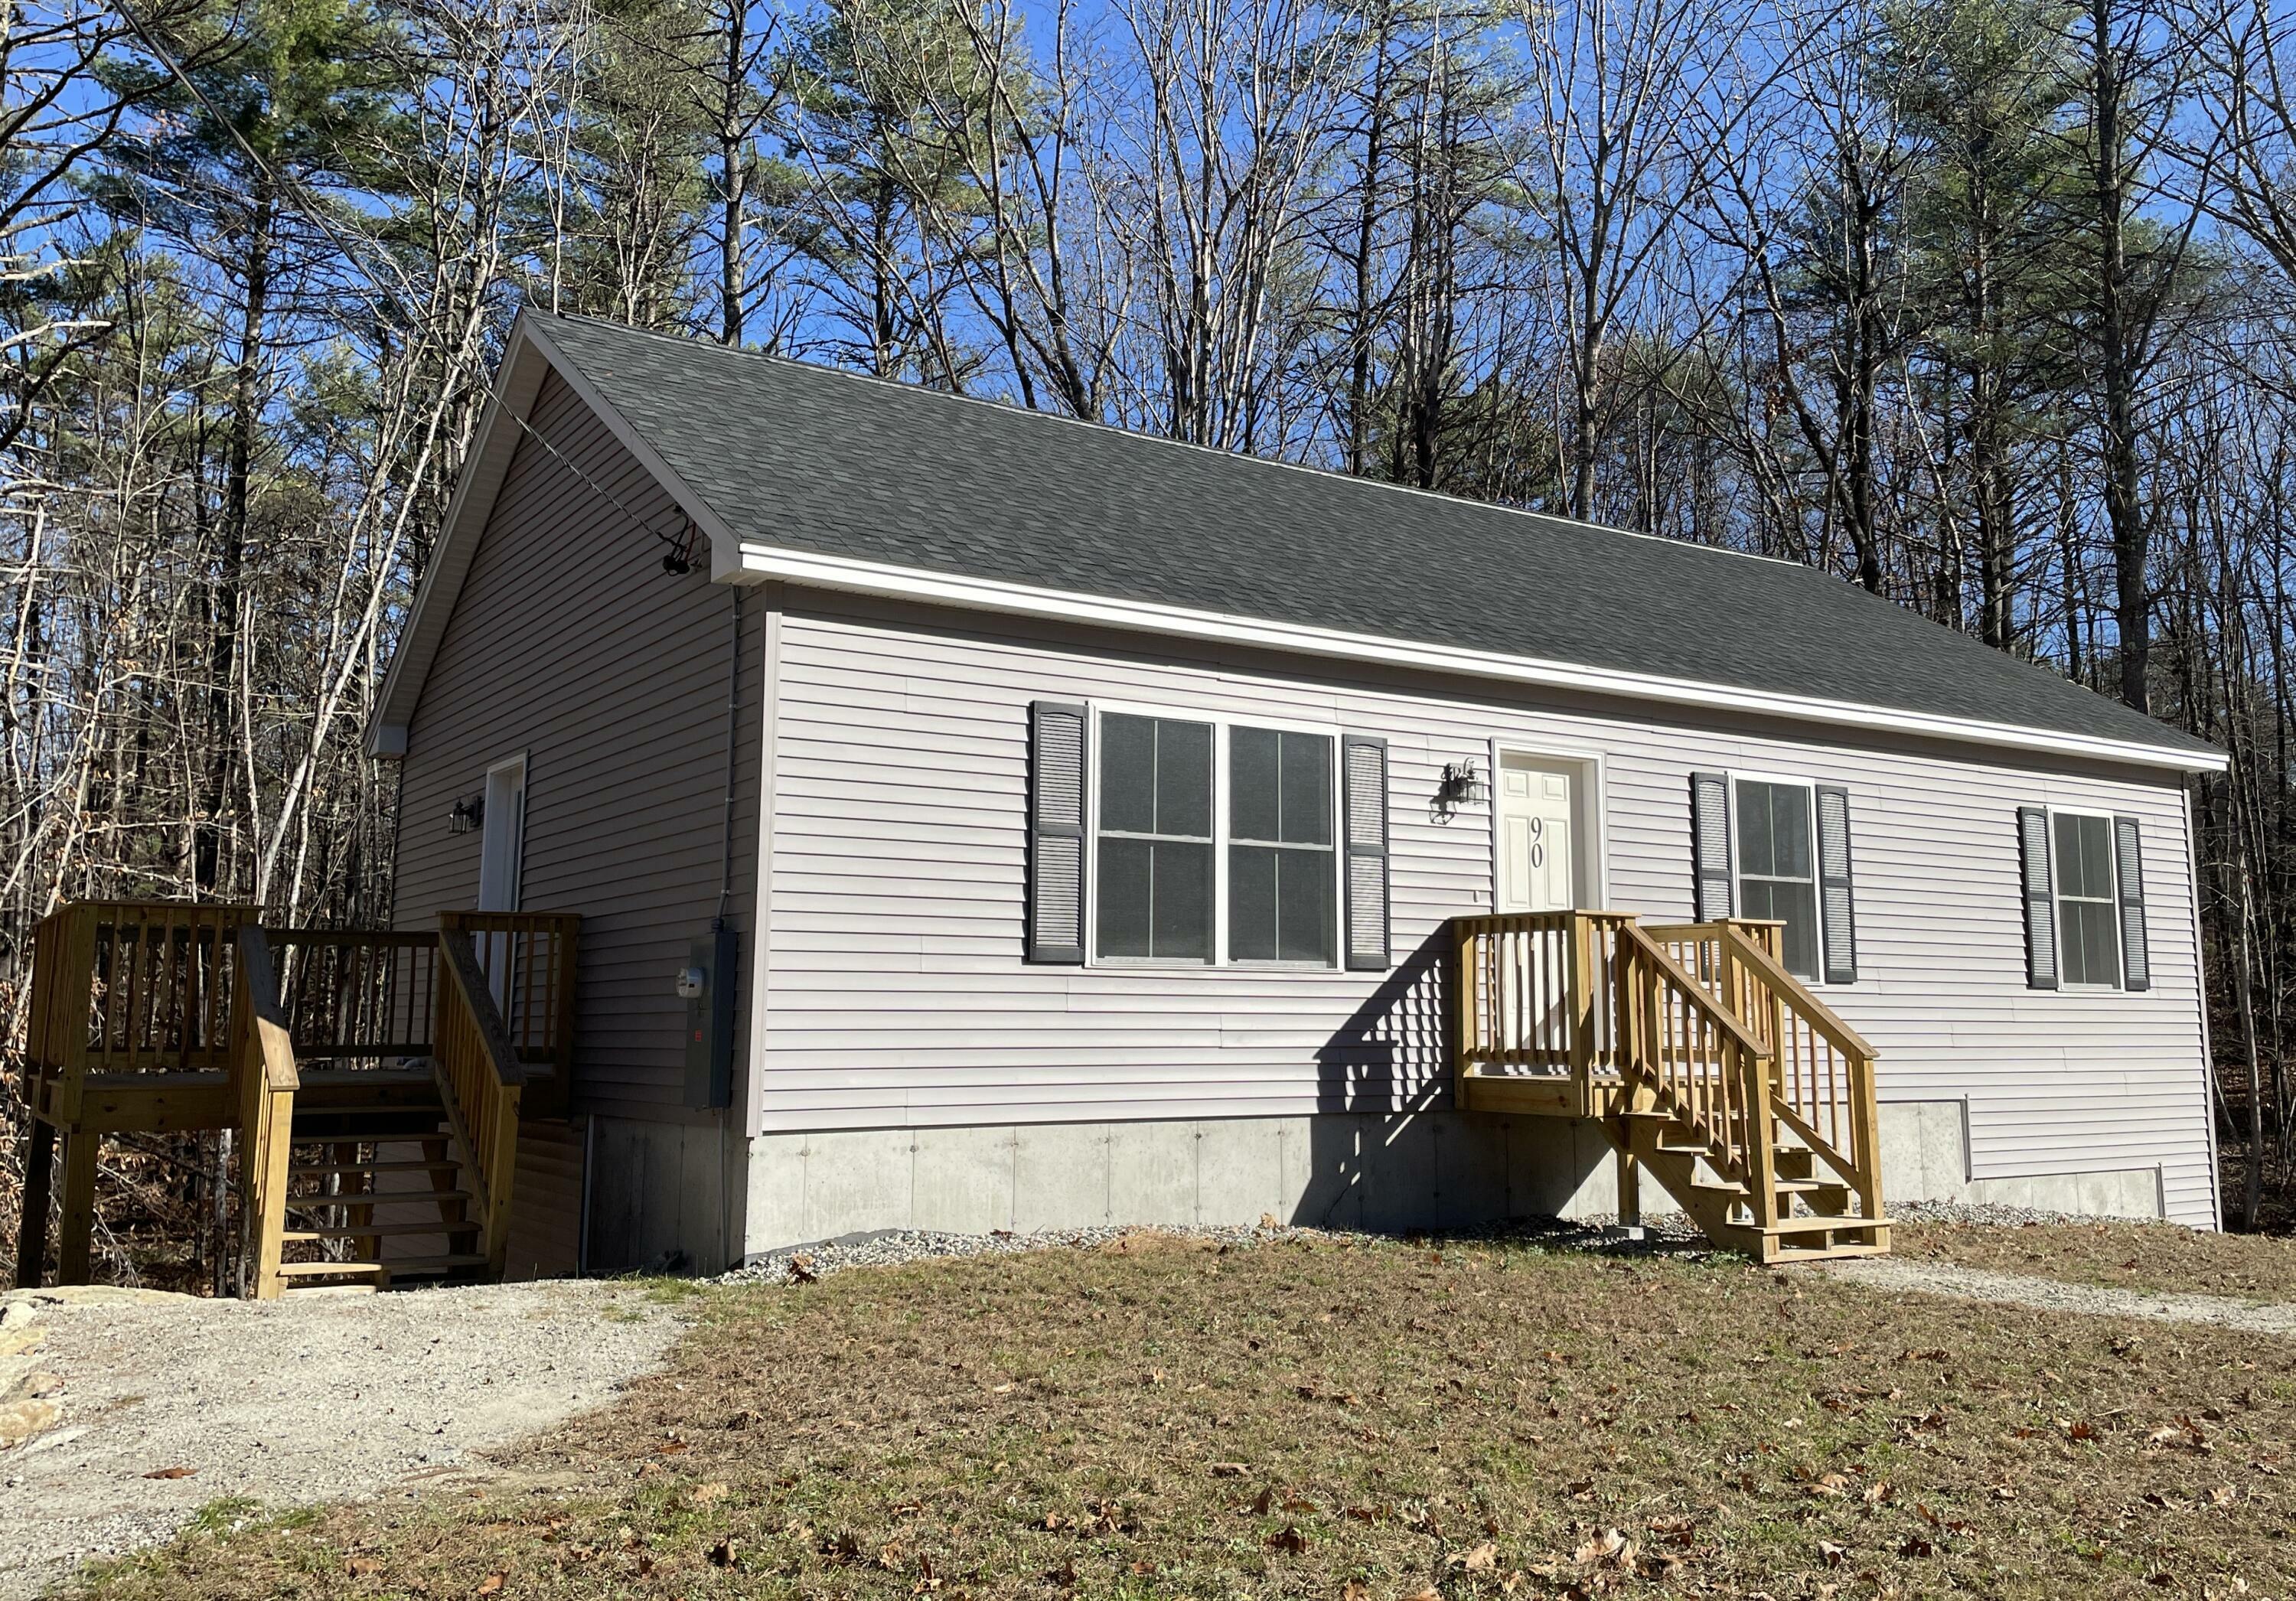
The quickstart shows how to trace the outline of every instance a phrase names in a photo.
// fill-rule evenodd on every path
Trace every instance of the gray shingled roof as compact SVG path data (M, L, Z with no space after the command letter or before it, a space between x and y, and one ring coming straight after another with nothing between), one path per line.
M588 319L550 317L538 330L745 542L1388 637L2195 751L2209 746L2043 669L2018 661L1829 575L1799 566L1237 456Z

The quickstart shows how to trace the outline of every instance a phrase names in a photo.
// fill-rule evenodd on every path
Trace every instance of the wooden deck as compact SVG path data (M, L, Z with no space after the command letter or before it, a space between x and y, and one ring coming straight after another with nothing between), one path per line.
M65 905L37 931L25 1090L32 1118L20 1236L18 1284L37 1286L45 1275L56 1146L62 1145L63 1186L57 1280L87 1280L97 1154L104 1137L124 1131L234 1130L242 1293L267 1299L294 1285L381 1287L396 1276L500 1277L506 1247L520 1117L562 1109L570 1066L574 970L580 918L573 914L443 914L435 932L266 928L253 907L109 900Z
M1873 1047L1780 964L1777 924L1743 921L1644 926L1634 915L1601 910L1456 919L1453 924L1454 1071L1458 1105L1470 1112L1585 1119L1600 1124L1618 1156L1621 1220L1639 1220L1640 1174L1647 1169L1716 1243L1770 1262L1887 1252L1890 1226L1882 1210Z

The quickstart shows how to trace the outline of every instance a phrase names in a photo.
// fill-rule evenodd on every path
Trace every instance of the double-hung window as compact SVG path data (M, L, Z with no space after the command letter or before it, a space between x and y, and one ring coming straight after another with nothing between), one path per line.
M2051 816L2061 982L2069 986L2120 987L2122 973L2120 899L2113 853L2112 818L2104 816L2054 811Z
M1739 916L1783 923L1781 960L1790 973L1813 980L1823 974L1812 788L1805 784L1741 778L1734 784L1735 860Z
M1229 731L1227 932L1230 960L1332 964L1335 952L1337 880L1333 844L1333 741L1325 735L1234 726Z
M1098 717L1095 791L1093 955L1096 960L1205 964L1280 964L1329 967L1337 962L1339 934L1337 740L1332 734L1104 710Z
M1097 949L1103 957L1208 962L1214 958L1215 859L1213 806L1213 726L1209 723L1111 713L1101 718L1097 863Z

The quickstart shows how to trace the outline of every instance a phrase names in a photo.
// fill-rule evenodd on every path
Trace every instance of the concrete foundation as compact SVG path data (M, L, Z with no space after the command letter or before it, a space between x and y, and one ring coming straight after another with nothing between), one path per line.
M2080 1215L2152 1219L2164 1216L2160 1170L2151 1167L2085 1172L1971 1177L1965 1103L1956 1101L1884 1103L1880 1109L1885 1205L1914 1201L2021 1206Z
M602 1116L595 1118L588 1160L586 1268L594 1274L646 1268L693 1272L718 1272L738 1260L745 1159L741 1135L718 1122L670 1123Z
M1546 1216L1584 1217L1616 1211L1615 1162L1598 1128L1573 1121L1441 1112L844 1131L761 1136L749 1144L745 1251L750 1254L857 1232L889 1228L977 1233L1109 1225L1252 1225L1267 1216L1298 1225L1396 1231ZM1888 1199L2013 1203L2099 1215L2161 1216L2158 1170L1971 1179L1961 1103L1895 1103L1881 1108ZM1646 1175L1643 1207L1652 1215L1674 1209L1669 1197Z

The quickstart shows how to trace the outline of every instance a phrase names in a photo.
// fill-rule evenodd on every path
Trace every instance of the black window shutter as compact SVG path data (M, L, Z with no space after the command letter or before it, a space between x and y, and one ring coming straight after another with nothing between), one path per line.
M2049 823L2045 809L2027 807L2017 811L2028 952L2028 981L2030 988L2052 989L2059 987L2059 968L2054 906Z
M1707 923L1732 916L1733 879L1730 850L1729 782L1726 773L1694 772L1691 776L1694 902L1694 920Z
M1851 835L1847 790L1820 785L1816 792L1820 901L1824 936L1824 972L1828 983L1853 983L1857 976L1851 857Z
M1345 842L1345 950L1347 968L1353 970L1384 970L1391 965L1389 893L1389 817L1386 741L1378 737L1348 734L1342 739L1343 831Z
M2129 991L2149 989L2149 954L2145 924L2139 821L2134 817L2118 817L2114 820L2118 890L2121 932L2123 988Z
M1038 702L1031 703L1029 787L1029 847L1026 919L1026 959L1033 963L1079 965L1085 960L1083 933L1086 871L1085 809L1088 707L1078 703Z

